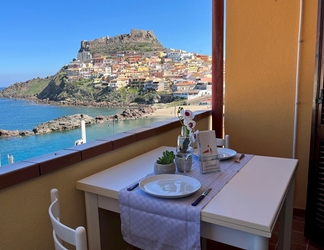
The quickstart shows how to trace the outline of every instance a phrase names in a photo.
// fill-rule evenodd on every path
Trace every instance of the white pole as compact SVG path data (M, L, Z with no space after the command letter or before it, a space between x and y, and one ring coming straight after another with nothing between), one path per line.
M8 162L9 164L13 164L14 163L14 159L13 155L8 155Z
M84 144L85 142L86 144L86 134L85 121L83 120L81 120L81 136Z

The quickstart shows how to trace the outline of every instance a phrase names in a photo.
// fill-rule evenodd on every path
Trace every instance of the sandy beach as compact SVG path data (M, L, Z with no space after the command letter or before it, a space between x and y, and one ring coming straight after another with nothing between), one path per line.
M174 107L166 107L158 106L154 106L152 107L156 109L155 110L152 114L152 116L168 116L173 117L177 116L178 106ZM180 106L186 109L188 109L192 111L205 110L210 110L211 108L211 106L207 105L191 105L187 106Z

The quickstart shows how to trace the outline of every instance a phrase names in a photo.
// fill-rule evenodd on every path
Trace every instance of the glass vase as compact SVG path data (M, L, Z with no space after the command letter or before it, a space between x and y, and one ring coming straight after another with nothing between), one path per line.
M177 157L180 158L181 158L182 164L184 166L190 165L189 172L191 169L192 159L191 160L193 151L191 146L190 145L190 140L189 136L185 135L186 136L179 135L177 139L177 149L176 147ZM184 175L188 174L187 173L187 167L182 167ZM188 159L189 157L191 161L190 161L191 163L187 163ZM180 164L180 162L177 163Z
M180 135L184 137L189 137L190 132L184 124L181 128L181 132Z
M179 135L177 139L177 152L184 153L191 152L192 150L192 149L190 145L190 138L185 136L181 136Z

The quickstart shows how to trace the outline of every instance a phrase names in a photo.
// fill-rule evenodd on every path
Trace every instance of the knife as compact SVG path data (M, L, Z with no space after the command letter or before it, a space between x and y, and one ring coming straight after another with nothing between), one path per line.
M135 183L135 184L127 188L128 191L132 191L133 190L140 185L138 184L140 183Z
M195 206L212 190L212 188L211 188L209 188L203 192L197 199L198 200L196 200L190 205Z

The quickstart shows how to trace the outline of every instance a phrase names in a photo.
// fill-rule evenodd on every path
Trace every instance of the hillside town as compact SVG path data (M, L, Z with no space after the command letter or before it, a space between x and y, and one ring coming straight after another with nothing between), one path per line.
M94 86L99 89L109 88L113 90L125 87L130 87L139 88L145 91L152 91L172 93L174 98L181 98L189 100L204 96L211 95L212 74L211 73L212 62L210 56L187 52L183 50L167 49L159 51L138 52L134 51L120 52L109 55L92 57L92 54L88 51L79 51L77 57L71 62L66 65L66 74L68 81L77 81L83 79L87 79L91 80Z

